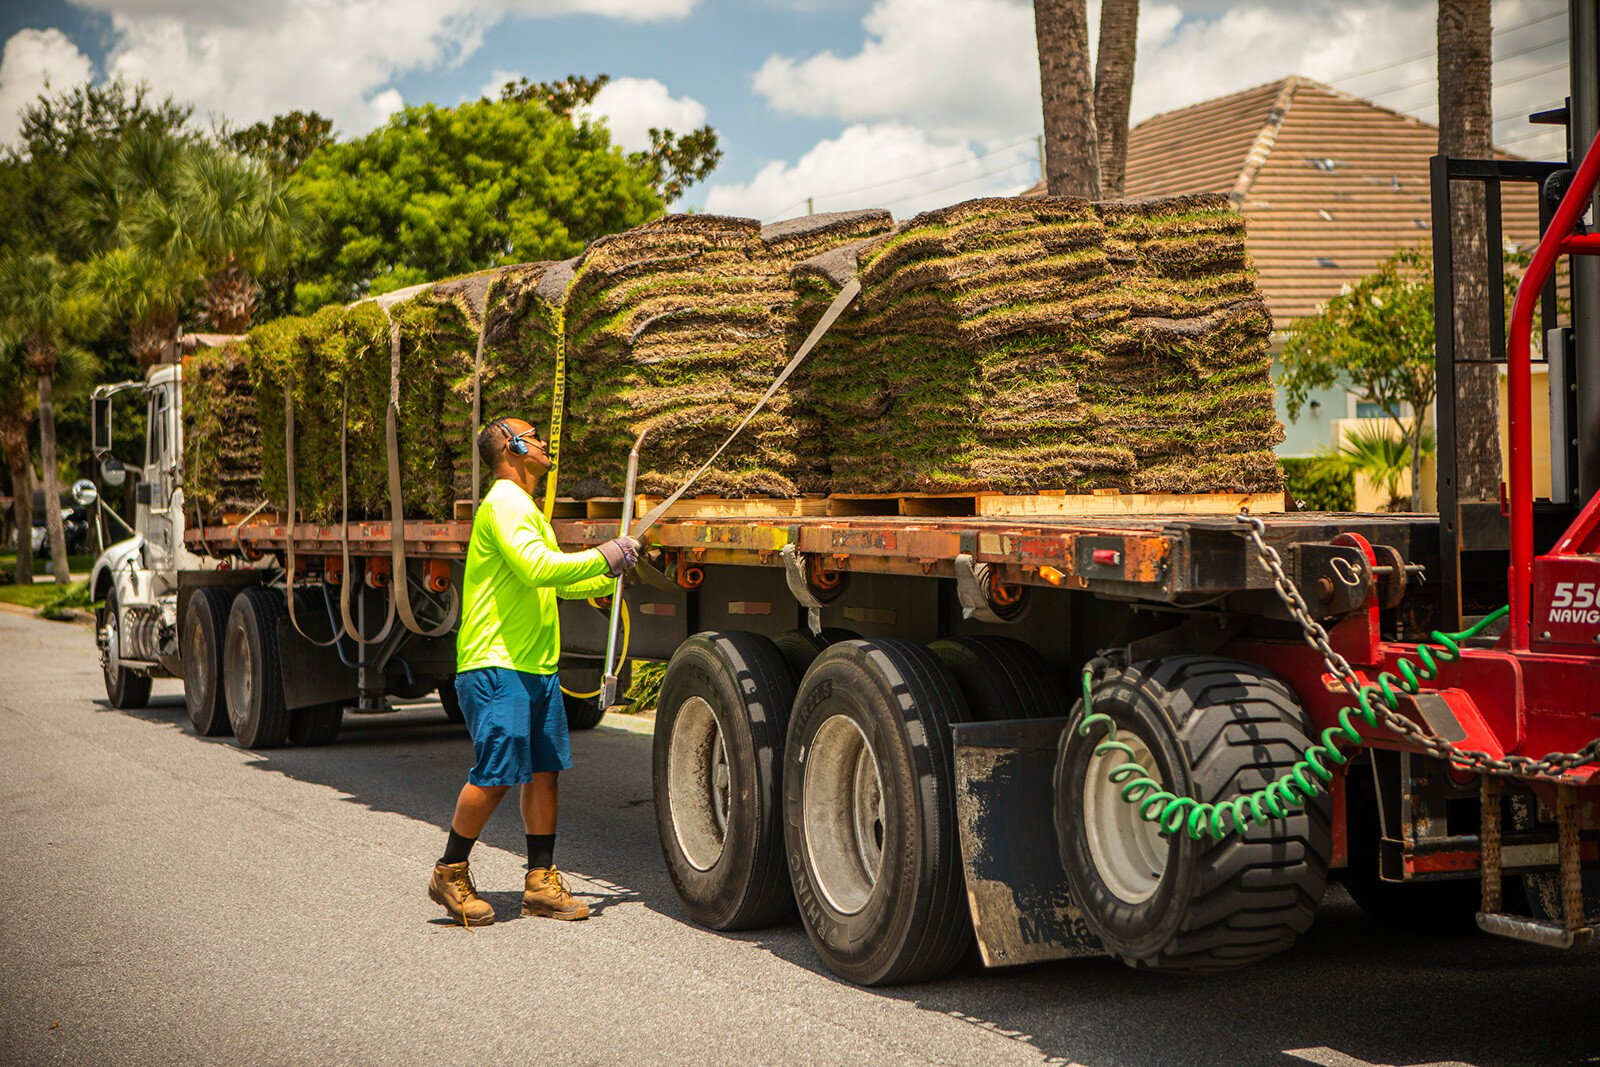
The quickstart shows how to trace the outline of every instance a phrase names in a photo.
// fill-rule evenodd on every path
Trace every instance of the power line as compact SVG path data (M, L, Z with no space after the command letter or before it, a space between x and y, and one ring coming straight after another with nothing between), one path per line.
M1000 146L980 155L881 182L849 189L828 191L819 195L831 198L854 196L861 193L898 184L985 160L1032 142L1037 138L1030 136L1015 142ZM793 209L804 206L816 196L789 205L775 216L781 218ZM1034 159L1030 158L1010 165L1011 167L1035 163ZM924 194L919 192L898 199L910 199ZM894 200L887 203L895 203L900 201ZM972 178L965 181L977 180Z
M927 189L888 201L880 205L884 207L914 199L924 196L928 196L960 187L984 179L993 178L1022 166L1030 166L1035 162L1030 159L1019 161L989 172L977 175L943 186L931 189Z
M1437 57L1436 48L1428 51L1356 72L1343 74L1334 77L1329 81L1336 82L1350 80L1389 70L1415 62ZM1542 16L1494 31L1491 36L1495 38L1568 14L1564 8Z
M1375 101L1387 95L1428 84L1437 82L1437 72L1426 77L1371 93L1363 94L1366 99ZM1495 57L1493 62L1498 63L1524 56L1556 44L1566 44L1566 37L1555 39L1499 57ZM1553 69L1559 69L1567 64L1562 64ZM1512 83L1509 81L1495 85Z

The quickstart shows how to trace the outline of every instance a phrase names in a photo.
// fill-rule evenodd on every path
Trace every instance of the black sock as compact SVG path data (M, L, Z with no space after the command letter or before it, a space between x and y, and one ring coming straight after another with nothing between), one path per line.
M457 833L452 827L450 831L445 852L438 862L442 864L452 864L467 861L470 852L477 839L466 837Z
M553 853L556 834L538 835L530 834L526 835L529 869L547 869L553 866Z

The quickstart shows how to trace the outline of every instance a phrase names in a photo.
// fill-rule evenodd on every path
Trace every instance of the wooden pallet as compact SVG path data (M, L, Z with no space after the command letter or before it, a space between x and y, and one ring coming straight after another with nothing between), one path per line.
M734 519L739 518L785 518L829 515L829 499L819 496L792 498L730 498L710 496L683 497L666 510L664 518ZM593 498L585 501L557 500L556 517L599 519L620 519L623 500L619 497ZM666 498L662 496L641 494L635 498L633 515L637 519L651 511ZM563 506L570 510L563 515Z
M988 491L966 493L834 494L828 498L829 515L839 517L890 515L921 517L956 516L997 517L1038 517L1084 515L1106 516L1234 514L1244 509L1253 514L1285 512L1284 493L1146 494L1123 494L1113 489L1084 494L1069 494L1064 491L1048 491L1033 495L1010 495Z

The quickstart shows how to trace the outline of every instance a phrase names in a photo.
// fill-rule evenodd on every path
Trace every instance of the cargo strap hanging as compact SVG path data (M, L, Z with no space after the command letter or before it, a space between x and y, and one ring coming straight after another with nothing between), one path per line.
M556 495L563 424L566 377L566 356L564 312L558 307L555 335L555 349L556 361L553 380L552 403L547 434L547 446L546 453L551 465L546 477L545 491L542 512L547 521L553 516Z
M859 279L852 279L839 292L824 314L788 363L781 371L766 392L749 411L714 453L669 496L650 511L631 532L634 537L642 537L687 491L712 465L778 391L862 289Z
M284 383L284 400L287 527L286 548L286 604L291 625L300 637L319 647L328 647L337 643L341 635L336 627L328 640L321 640L308 635L298 621L296 611L297 599L295 585L297 568L296 559L297 488L294 440L295 436L295 417L291 383Z
M453 588L449 609L439 624L431 629L422 627L417 621L411 602L406 568L403 499L398 433L401 357L401 325L393 319L384 307L384 313L390 320L391 359L389 400L386 415L386 442L390 514L392 578L392 602L405 628L420 636L433 638L445 636L453 630L459 617L461 603L459 592Z

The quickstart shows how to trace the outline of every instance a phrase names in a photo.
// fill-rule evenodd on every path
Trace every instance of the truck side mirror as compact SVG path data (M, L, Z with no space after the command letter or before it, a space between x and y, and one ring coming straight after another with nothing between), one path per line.
M91 399L92 433L92 448L94 456L102 459L110 453L112 446L112 405L110 396L96 396ZM108 484L120 484L120 480L115 483L108 482Z
M79 506L86 507L92 506L98 499L98 492L92 481L85 479L79 479L71 486L71 496Z
M101 473L102 481L109 487L119 487L124 484L126 477L125 465L119 460L113 456L106 456L101 463Z

